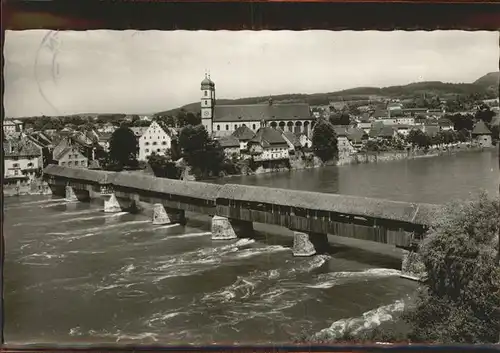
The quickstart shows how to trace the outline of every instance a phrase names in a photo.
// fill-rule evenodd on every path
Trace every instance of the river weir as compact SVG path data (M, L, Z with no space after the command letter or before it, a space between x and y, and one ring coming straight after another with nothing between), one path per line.
M252 343L289 342L298 334L305 331L333 337L340 334L348 323L357 330L370 329L393 319L412 298L418 283L400 278L402 252L384 245L329 236L330 251L310 257L295 257L292 251L293 239L276 227L256 225L254 239L211 239L212 228L206 217L189 217L186 224L166 224L164 211L157 210L157 224L153 224L150 216L125 212L105 213L101 205L45 196L23 196L6 199L4 229L6 248L5 270L5 337L7 342L41 342L198 343ZM377 164L356 165L229 179L231 184L237 183L374 197L411 202L441 203L454 199L466 198L482 189L495 193L498 189L498 156L494 151L405 161Z

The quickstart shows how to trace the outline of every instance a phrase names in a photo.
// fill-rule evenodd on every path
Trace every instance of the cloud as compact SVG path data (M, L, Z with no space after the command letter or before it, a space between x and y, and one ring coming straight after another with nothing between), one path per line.
M274 94L328 92L360 86L390 86L425 80L439 80L449 82L471 82L486 73L498 69L498 34L493 32L438 31L434 32L395 32L267 31L212 31L92 31L80 32L72 31L53 33L43 30L7 32L4 47L5 65L4 69L5 85L4 105L8 116L19 116L105 112L147 113L174 108L200 99L199 83L203 78L205 69L210 69L212 78L216 83L218 98L233 98ZM53 39L42 42L47 37Z

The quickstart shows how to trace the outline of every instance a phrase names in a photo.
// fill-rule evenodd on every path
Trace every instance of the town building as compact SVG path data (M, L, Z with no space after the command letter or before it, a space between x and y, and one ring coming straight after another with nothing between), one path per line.
M347 155L354 152L356 151L349 140L347 130L350 126L335 125L333 126L337 139L337 144L339 155Z
M148 129L148 127L130 127L130 128L133 132L137 139L139 139Z
M391 140L395 137L397 136L397 131L394 126L383 126L378 132L377 137L378 139Z
M479 120L474 127L471 134L473 139L474 143L481 147L485 147L485 148L493 146L492 145L492 134L491 132L486 125L482 120Z
M227 158L231 158L236 155L237 156L239 156L241 151L240 148L240 142L237 138L232 135L228 135L228 136L221 137L221 138L217 140L222 148L223 148L224 153Z
M262 127L261 122L264 120L269 124L265 127L280 128L284 131L291 131L297 133L304 133L309 136L313 127L315 120L311 113L309 105L305 103L275 103L270 98L267 103L261 104L237 105L216 105L215 84L208 75L201 83L201 89L202 93L201 102L201 113L202 123L209 135L217 137L231 135L238 127L245 126L255 132Z
M98 144L105 150L103 151L109 152L110 143L110 139L112 135L111 133L101 133L99 136L98 140Z
M386 125L390 126L398 124L398 120L397 118L393 118L388 117L380 119L376 119L373 121L383 123L381 124Z
M66 137L60 140L58 145L54 147L52 159L57 165L71 167L83 168L87 168L89 164L89 160L88 156L93 152L87 146L83 145L71 137Z
M4 181L6 184L27 182L34 179L37 171L39 171L42 166L42 153L39 147L30 140L28 139L16 140L12 139L8 139L3 142L4 154Z
M408 136L410 131L410 125L400 124L398 124L393 127L396 129L397 133L403 136Z
M415 118L410 116L402 116L396 118L396 124L405 125L415 125Z
M350 127L352 128L347 129L347 137L350 143L355 149L359 149L365 144L368 139L368 135L363 129L355 127Z
M266 126L266 124L263 120L260 124L262 127L258 129L254 138L247 143L248 151L253 157L255 161L273 161L287 159L289 158L289 147L286 141L278 130L274 128Z
M434 124L424 124L423 127L422 131L426 134L431 137L435 136L440 130L439 126Z
M246 126L240 126L231 134L239 140L240 144L240 150L246 150L248 142L255 137L255 133Z
M172 141L175 137L175 132L162 121L158 119L153 121L147 129L142 135L139 139L139 152L138 159L143 161L154 152L158 155L164 155L170 149L172 145Z
M5 134L8 135L14 133L18 133L23 131L23 125L22 121L15 119L5 119L3 122L3 129Z
M438 120L438 125L442 131L447 131L452 130L454 129L454 125L451 120L450 120L446 118L442 118Z
M112 133L118 128L113 124L110 122L109 122L105 124L99 129L99 132Z
M282 132L282 136L288 145L289 149L289 154L293 154L296 150L300 150L302 147L302 145L298 136L294 133L289 131Z
M425 116L427 113L428 108L406 108L404 109L403 110L403 115L413 117L415 117L419 115Z
M303 149L304 148L311 148L312 146L312 140L307 135L302 133L298 135L298 138Z

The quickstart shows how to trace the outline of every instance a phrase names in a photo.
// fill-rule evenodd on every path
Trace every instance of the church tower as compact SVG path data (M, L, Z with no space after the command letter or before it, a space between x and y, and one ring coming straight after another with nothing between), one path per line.
M201 102L201 117L202 123L205 128L210 136L212 135L213 131L213 120L215 101L215 86L214 82L210 78L210 74L205 74L205 78L201 83L201 89L202 93Z

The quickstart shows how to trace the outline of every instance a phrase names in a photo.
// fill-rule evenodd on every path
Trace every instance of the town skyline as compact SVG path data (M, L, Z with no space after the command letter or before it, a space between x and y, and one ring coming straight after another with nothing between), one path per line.
M171 32L149 31L116 31L54 32L38 31L7 32L4 49L5 63L5 87L4 104L6 116L12 117L106 113L148 114L180 107L200 99L200 83L208 69L216 84L217 98L232 99L284 94L309 94L338 91L358 87L384 87L426 81L438 81L454 83L470 83L488 72L498 71L498 32L437 31L433 32L351 32L308 31L300 32L283 31L277 32L179 31ZM259 51L268 55L253 55ZM41 45L44 37L49 39Z

